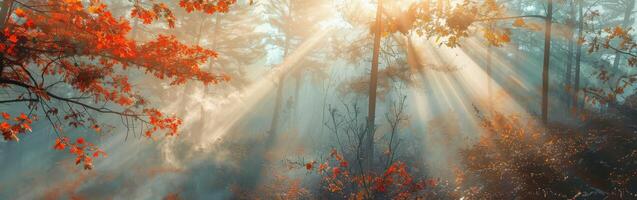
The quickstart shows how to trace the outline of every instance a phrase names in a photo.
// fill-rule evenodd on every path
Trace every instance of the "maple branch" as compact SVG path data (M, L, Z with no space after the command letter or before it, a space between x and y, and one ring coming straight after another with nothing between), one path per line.
M140 114L136 114L116 111L106 108L101 108L95 107L79 101L69 98L61 97L52 93L48 91L45 91L46 94L51 97L58 100L76 104L97 112L110 114L114 114L122 116L133 117L142 120L141 117L146 115ZM27 89L31 89L38 88L18 81L8 79L0 78L0 84L9 84L19 86Z
M44 12L45 11L41 10L34 8L39 5L28 5L17 0L14 0L14 3L20 4L22 6L29 9L37 12L44 13ZM40 5L38 6L42 6L44 5ZM47 6L49 5L45 5L43 6Z
M624 54L627 55L634 57L637 57L637 54L632 53L628 51L621 50L617 48L612 46L608 46L608 48L613 50L617 52L618 53Z
M37 102L40 100L36 99L15 99L13 100L4 100L0 101L0 104L8 103L25 102Z

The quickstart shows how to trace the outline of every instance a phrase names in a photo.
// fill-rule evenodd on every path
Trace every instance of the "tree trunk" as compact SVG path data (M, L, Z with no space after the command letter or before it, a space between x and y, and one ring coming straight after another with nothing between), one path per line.
M579 103L578 96L580 88L580 77L581 65L582 49L582 45L579 38L583 37L584 16L583 9L583 0L579 0L579 11L577 42L575 64L575 74L572 93L572 111L574 116L578 116Z
M377 92L378 72L379 60L380 48L382 29L382 17L381 15L383 7L382 6L382 0L378 0L378 3L376 15L376 27L374 39L373 56L372 61L369 92L368 108L367 131L367 135L365 143L365 154L364 158L365 168L370 171L373 167L374 143L375 124L376 104Z
M545 42L544 55L543 70L542 77L543 81L542 92L542 120L546 125L548 122L548 105L549 77L550 54L551 42L551 30L552 26L553 6L553 0L548 0L548 5L546 18L545 23Z
M302 86L303 77L303 73L302 69L296 69L297 71L295 79L295 89L294 93L292 115L293 115L292 120L297 120L294 122L298 122L298 117L296 117L296 114L298 114L299 107L300 91L303 85Z
M5 27L9 16L10 15L10 11L12 7L14 0L4 0L0 9L0 30L4 30Z
M487 79L487 96L488 94L487 101L487 105L489 109L493 109L493 100L492 81L493 77L492 68L493 47L494 46L489 43L487 49L486 63ZM492 23L488 25L490 26L491 30L494 30L496 24L492 22Z
M568 27L568 45L566 66L564 82L564 86L566 94L563 99L566 105L566 112L571 106L572 101L570 101L572 86L572 79L573 63L574 51L575 23L577 18L576 13L576 5L575 0L570 1L569 21L567 25Z
M284 78L285 80L284 76L282 76L278 78L276 94L275 101L275 105L273 110L273 114L270 127L269 136L270 139L273 139L275 135L276 135L278 131L278 127L280 116L280 112L282 104L283 88Z
M275 100L275 104L272 117L269 134L269 139L272 140L277 133L278 131L278 126L280 118L280 113L283 102L283 89L286 74L284 72L279 78L277 83L277 87ZM288 55L289 49L289 37L286 36L286 38L284 46L284 55L283 53L284 60L287 55Z

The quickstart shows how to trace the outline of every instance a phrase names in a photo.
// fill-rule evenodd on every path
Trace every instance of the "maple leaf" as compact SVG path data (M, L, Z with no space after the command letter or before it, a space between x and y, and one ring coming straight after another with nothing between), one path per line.
M17 43L18 41L18 37L15 35L11 35L7 40L13 43Z
M7 130L11 128L11 125L5 121L5 122L0 123L0 129L3 130Z
M101 127L97 124L93 124L91 127L94 131L99 133L100 131L101 133Z
M309 162L305 164L305 168L309 171L313 169L313 162Z
M2 77L12 83L0 86L9 89L25 88L25 92L17 92L14 99L23 99L28 95L35 94L39 100L48 102L54 100L69 104L69 108L60 107L42 108L37 104L28 101L30 111L39 112L49 117L65 119L52 125L59 133L66 124L78 128L88 123L96 132L100 132L101 128L96 120L87 121L87 116L95 112L106 115L134 116L135 122L150 127L145 134L149 137L156 131L165 131L168 136L177 136L182 119L164 114L151 107L128 81L127 67L134 67L148 75L164 80L169 80L171 85L184 84L191 80L209 84L230 80L228 76L212 74L199 67L218 54L214 51L196 46L186 45L173 36L162 35L142 43L128 38L132 29L128 18L118 18L109 11L107 1L97 0L86 1L74 0L42 0L43 5L37 13L47 13L42 15L31 15L32 7L16 7L11 16L25 19L7 21L7 27L2 34L6 40L0 44L0 50L14 61L6 67ZM161 18L166 20L172 28L176 19L168 4L151 1L146 4L136 4L130 14L147 24ZM18 135L32 130L32 121L37 120L37 115L31 113L27 116L23 113L16 117L2 111L1 116L6 120L0 124L0 129L5 140L18 140ZM91 160L80 156L100 155L105 156L103 152L96 152L97 148L83 138L79 138L74 142L70 142L62 136L54 145L54 149L60 150L68 148L70 152L78 157L80 163L84 162L86 170L92 168ZM225 12L237 0L191 1L184 0L181 4L194 10L206 12ZM31 75L42 76L43 80L61 80L55 87L64 89L50 89L44 81L31 81ZM51 58L57 58L55 62L51 63ZM26 70L19 66L29 66ZM103 107L94 105L108 105Z
M506 42L507 43L511 41L511 40L508 34L503 34L500 36L500 40L503 42Z
M29 123L23 123L19 126L21 126L21 128L30 132L32 132L32 129Z
M14 12L15 15L21 18L27 17L26 16L26 15L25 11L20 8L16 8Z
M20 116L19 115L16 119L16 121L28 121L29 119L29 118L25 113L21 113Z
M34 27L34 23L33 20L29 19L23 24L27 29L32 29Z
M64 150L66 145L63 143L61 139L57 138L55 143L53 147L56 150Z
M523 27L527 24L526 23L523 19L519 18L515 20L514 21L512 25L515 27Z
M340 167L344 167L344 168L348 167L348 162L346 161L342 161L339 163Z
M335 178L341 173L341 169L338 167L334 167L332 170L333 177Z
M327 170L328 166L328 164L326 163L323 163L319 164L319 166L318 171L322 173L323 172L326 170Z

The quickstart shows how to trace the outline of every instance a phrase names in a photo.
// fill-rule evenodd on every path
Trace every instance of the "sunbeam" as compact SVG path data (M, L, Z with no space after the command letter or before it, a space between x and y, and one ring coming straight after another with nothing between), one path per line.
M146 0L115 1L103 0L0 0L0 97L0 163L0 199L433 199L637 199L637 142L635 121L637 117L637 44L633 28L636 0L608 1L556 0L531 1L390 0Z

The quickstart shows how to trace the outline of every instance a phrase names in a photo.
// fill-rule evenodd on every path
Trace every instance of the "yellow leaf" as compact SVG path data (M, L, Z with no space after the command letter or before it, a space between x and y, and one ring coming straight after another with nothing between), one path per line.
M513 26L516 27L524 27L526 23L525 22L523 19L519 18L520 19L516 19L513 23Z

